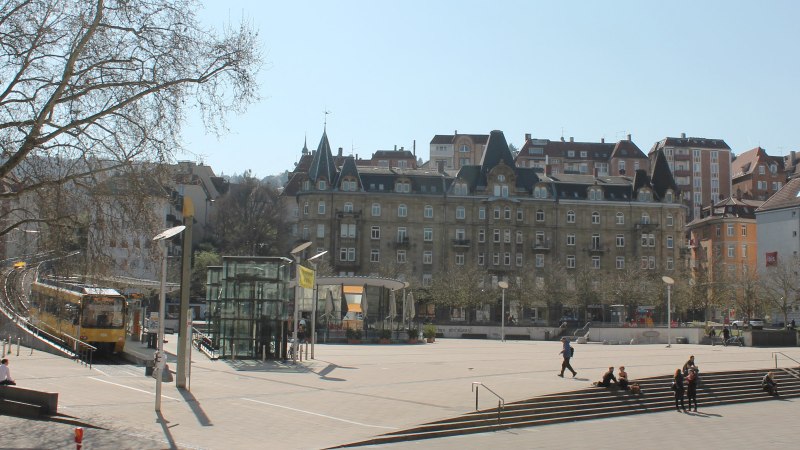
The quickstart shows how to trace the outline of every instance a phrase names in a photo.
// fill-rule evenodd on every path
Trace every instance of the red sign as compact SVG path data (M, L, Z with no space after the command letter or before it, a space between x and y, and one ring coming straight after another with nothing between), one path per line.
M778 258L778 253L777 251L775 252L766 252L766 266L776 266L778 262L777 260Z

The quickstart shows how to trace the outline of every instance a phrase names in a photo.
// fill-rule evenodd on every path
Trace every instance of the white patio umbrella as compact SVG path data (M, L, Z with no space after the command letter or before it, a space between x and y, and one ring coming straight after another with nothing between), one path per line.
M393 288L390 292L389 303L389 314L387 317L390 321L390 330L393 330L393 320L396 315L396 304L395 291Z
M331 290L329 289L327 292L326 298L325 309L325 313L326 317L330 318L333 316L334 306L333 295Z
M408 311L409 325L412 323L416 313L415 310L414 300L412 291L408 291L408 299L407 303L408 307Z

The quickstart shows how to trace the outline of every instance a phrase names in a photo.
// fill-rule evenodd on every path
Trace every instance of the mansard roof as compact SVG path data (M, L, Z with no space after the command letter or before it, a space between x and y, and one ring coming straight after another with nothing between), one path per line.
M486 148L484 151L480 164L481 168L481 178L479 181L484 187L486 184L486 174L502 162L511 168L515 167L514 158L509 148L503 132L499 130L493 130L490 134Z
M360 174L355 162L355 157L349 156L344 159L337 181L336 179L336 187L340 189L342 181L345 177L349 176L354 177L357 181L359 190L363 190L363 184L361 179Z
M594 186L602 187L604 194L604 200L609 201L617 200L622 201L628 201L632 198L631 189L631 178L622 176L601 176L569 174L548 175L546 180L551 182L553 186L554 194L558 199L563 200L577 199L582 200L586 199L589 187Z
M643 159L648 158L637 145L630 140L621 140L616 143L612 152L609 159L620 158L639 158Z
M435 135L432 139L430 143L432 145L436 145L453 144L458 137L467 137L471 139L475 144L485 144L489 138L489 135L477 134L454 134L452 135Z
M717 139L693 137L666 137L660 141L656 142L651 149L650 152L651 153L658 149L662 149L666 147L696 148L701 149L710 149L731 150L727 143L722 139Z
M336 166L332 154L326 131L324 131L317 149L313 156L313 160L309 169L308 175L311 180L315 182L319 179L325 179L332 184L335 180L337 175Z

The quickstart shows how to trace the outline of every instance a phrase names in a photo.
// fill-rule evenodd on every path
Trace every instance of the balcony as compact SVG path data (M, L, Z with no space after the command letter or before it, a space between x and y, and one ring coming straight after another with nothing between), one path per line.
M598 254L606 252L608 250L607 248L600 245L593 245L585 249L588 253L593 254Z
M402 236L404 237L399 237L390 243L390 246L397 249L408 248L410 247L410 242L408 237L406 236Z
M337 210L335 213L335 217L339 219L352 217L357 218L357 219L361 217L362 212L361 210L357 210L347 211Z
M551 248L551 240L549 239L537 239L533 242L532 247L534 251L549 251Z
M470 244L471 240L467 239L452 239L452 243L454 247L470 247Z
M657 229L659 228L659 224L655 222L649 222L645 223L641 222L636 222L635 225L635 229L638 230L652 230Z

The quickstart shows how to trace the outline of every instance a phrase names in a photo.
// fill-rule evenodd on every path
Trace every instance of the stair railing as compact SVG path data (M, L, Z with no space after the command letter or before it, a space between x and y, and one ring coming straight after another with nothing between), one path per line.
M794 362L800 366L800 361L798 361L789 356L782 352L777 351L773 351L772 354L773 358L775 362L775 367L777 370L778 366L778 355L780 355Z
M499 425L501 418L501 413L504 408L504 399L490 388L481 382L477 381L473 381L471 385L471 390L475 392L475 406L476 412L479 408L479 387L482 386L487 390L494 395L499 399L498 403L497 420Z

